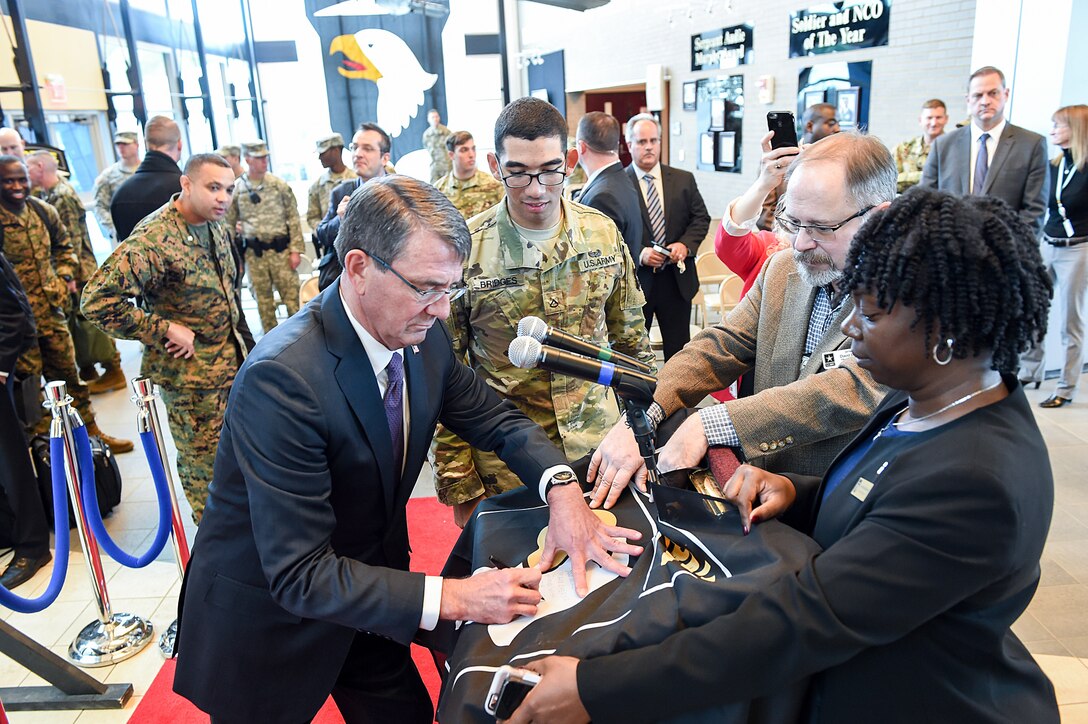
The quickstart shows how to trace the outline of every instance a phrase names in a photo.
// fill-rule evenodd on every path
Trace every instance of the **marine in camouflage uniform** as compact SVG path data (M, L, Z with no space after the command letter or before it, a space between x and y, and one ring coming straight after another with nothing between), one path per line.
M116 191L122 183L132 176L139 164L138 158L133 166L127 167L123 159L105 168L96 179L92 191L95 201L94 212L97 219L112 241L116 246L116 230L113 224L111 210L111 202ZM138 144L137 134L133 132L118 132L114 138L114 144Z
M270 173L265 173L260 182L253 182L248 173L239 178L226 219L228 228L234 229L237 222L241 221L241 237L245 245L246 268L257 304L263 330L266 334L277 325L274 292L278 290L282 303L286 305L289 317L300 309L298 274L291 264L291 254L302 254L304 247L300 218L294 193L286 182ZM242 144L246 158L268 156L267 148L262 141L250 144Z
M58 177L56 185L49 189L42 189L42 198L56 209L64 226L67 231L79 263L75 278L80 291L97 270L98 266L86 221L86 211L76 189L63 178ZM111 389L128 386L123 374L120 356L115 344L110 340L109 345L112 349L112 354L108 359L84 360L88 356L82 346L76 355L80 365L90 362L88 369L80 369L80 375L86 380L90 376L97 376L97 372L93 372L95 361L102 364L111 383L105 388L96 381L91 384L89 390L95 393ZM104 338L101 346L105 346Z
M537 422L572 461L596 447L618 418L618 408L607 387L567 376L513 366L506 354L521 317L537 315L553 327L602 344L610 342L615 350L654 365L641 309L645 302L626 246L612 220L597 210L563 199L560 235L545 243L523 242L512 222L505 202L472 219L472 248L464 269L469 292L452 304L449 320L454 350L491 387ZM441 426L433 444L437 471L436 493L443 504L452 505L468 502L484 493L489 496L520 486L520 480L492 453L476 450Z
M931 146L925 142L925 135L903 142L896 146L894 153L898 175L897 180L897 189L900 194L920 182L922 174Z
M37 344L22 354L16 365L17 376L37 379L44 375L48 381L63 380L75 406L87 427L89 434L99 436L116 454L133 450L131 441L111 437L102 433L97 424L87 387L81 380L77 371L72 340L67 324L67 318L71 308L71 299L67 279L76 279L79 267L69 236L54 206L29 196L19 214L0 204L0 224L3 228L2 249L23 285L35 318L37 330ZM48 430L49 416L44 416L38 426L30 433L44 433Z
M437 181L434 186L447 197L466 220L470 219L497 204L503 199L505 192L503 185L489 173L477 168L473 176L466 180L457 179L452 170Z
M140 340L145 346L140 373L160 386L177 452L177 471L197 523L202 517L229 390L246 352L238 329L241 315L234 292L237 272L224 224L211 221L196 227L189 225L177 208L177 194L172 202L143 220L103 264L84 289L82 309L85 316L113 336ZM186 326L194 332L194 355L188 359L173 357L163 343L170 322ZM138 297L139 307L128 301Z
M431 154L431 173L430 182L433 184L450 171L450 160L448 154L446 142L452 133L449 128L437 121L435 126L428 126L422 136L423 147ZM432 115L437 119L437 111L431 110L429 114L429 120Z

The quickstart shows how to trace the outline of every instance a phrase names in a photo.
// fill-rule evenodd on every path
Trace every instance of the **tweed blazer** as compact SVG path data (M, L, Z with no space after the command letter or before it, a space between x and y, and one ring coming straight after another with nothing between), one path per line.
M747 294L721 324L705 329L666 363L659 376L655 399L668 415L684 407L695 407L708 393L728 387L739 375L754 373L754 395L724 403L741 441L741 451L750 463L775 472L795 472L820 476L871 415L889 389L876 383L849 355L835 366L824 366L824 354L849 349L850 341L839 328L854 308L849 297L841 305L807 364L802 363L809 321L817 290L801 278L790 253L777 253L770 258Z

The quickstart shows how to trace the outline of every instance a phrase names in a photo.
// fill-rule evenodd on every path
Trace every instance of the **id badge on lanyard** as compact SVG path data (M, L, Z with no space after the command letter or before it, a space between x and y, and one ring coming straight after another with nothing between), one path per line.
M1075 167L1067 176L1065 173L1065 156L1063 153L1059 166L1059 182L1056 186L1055 194L1055 198L1059 212L1062 217L1063 221L1062 225L1068 237L1074 237L1074 228L1066 213L1064 206L1061 201L1062 190L1069 184L1076 171Z

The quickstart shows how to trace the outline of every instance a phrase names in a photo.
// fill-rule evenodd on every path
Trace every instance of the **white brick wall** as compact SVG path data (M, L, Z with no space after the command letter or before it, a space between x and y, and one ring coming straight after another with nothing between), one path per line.
M816 0L732 0L733 12L727 12L723 1L613 0L609 5L582 13L521 2L520 7L522 47L550 51L564 48L567 91L608 87L643 80L647 63L664 63L670 75L670 120L682 122L682 136L670 138L672 165L694 171L711 215L719 218L728 203L755 179L760 154L758 141L766 131L766 110L794 109L799 69L828 60L873 61L869 130L891 146L920 133L917 121L921 104L930 97L942 98L948 105L952 123L966 117L964 90L969 76L976 0L892 0L888 46L790 60L788 56L788 24L791 11L817 4ZM745 77L746 110L743 128L743 174L695 171L696 143L695 113L682 111L681 94L683 81L739 73ZM690 72L690 35L705 31L745 23L754 27L753 63L729 71ZM756 92L756 78L768 74L776 78L776 98L771 106L759 104ZM682 147L686 160L678 159Z

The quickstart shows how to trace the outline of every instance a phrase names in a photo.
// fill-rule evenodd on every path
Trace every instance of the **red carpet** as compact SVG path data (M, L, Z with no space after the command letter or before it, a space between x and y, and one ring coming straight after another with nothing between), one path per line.
M452 509L441 504L434 498L411 499L408 504L408 520L412 549L412 570L433 574L439 573L460 531L453 522ZM172 659L166 662L145 694L130 719L130 724L207 724L209 717L172 691L175 663ZM440 687L440 679L428 650L412 645L412 651L414 660L431 694L432 700L436 702ZM342 718L331 697L312 721L316 724L343 724Z

